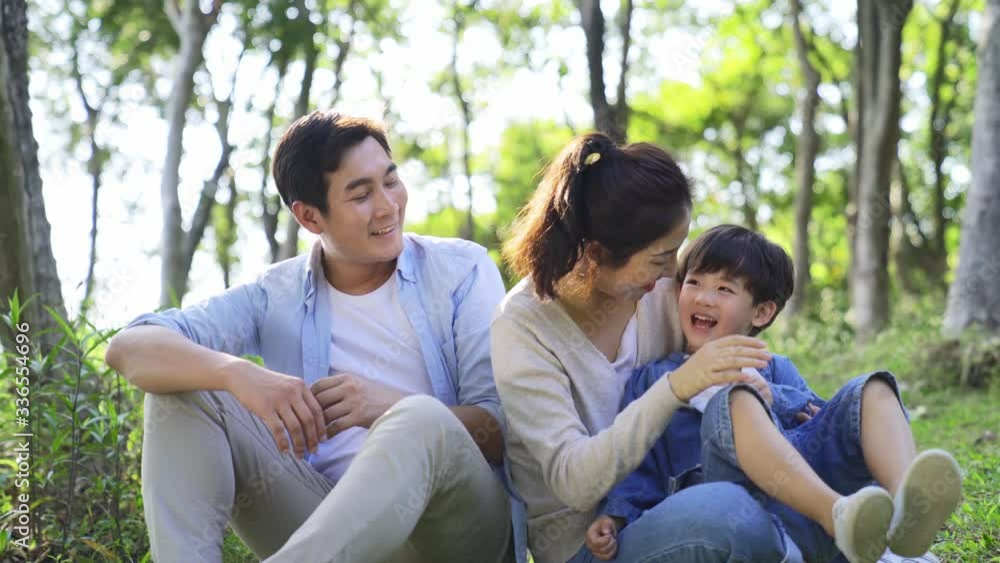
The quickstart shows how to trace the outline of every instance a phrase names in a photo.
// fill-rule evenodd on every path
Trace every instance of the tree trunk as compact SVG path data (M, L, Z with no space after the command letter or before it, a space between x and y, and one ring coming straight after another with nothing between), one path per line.
M950 289L943 325L944 333L955 336L972 324L979 325L990 331L1000 331L1000 218L1000 154L996 151L1000 143L1000 0L987 0L982 27L982 38L978 53L978 75L975 103L971 161L973 184L968 194L964 212L959 260L955 281Z
M917 296L921 289L915 278L916 268L927 270L929 242L912 207L910 183L905 168L897 155L895 163L895 170L898 181L893 184L892 212L894 220L890 245L891 259L896 269L896 277L905 293ZM911 240L910 229L916 232L920 242L916 244Z
M299 94L296 103L293 121L305 116L309 112L310 104L311 88L316 67L319 50L313 38L315 34L315 26L310 24L311 32L305 42L303 58L305 68ZM296 256L298 252L299 231L300 227L290 210L287 214L287 221L285 225L285 237L279 253L279 261ZM309 13L304 2L300 2L301 9L307 10L301 14L308 19Z
M161 182L161 200L163 219L161 242L161 287L160 304L163 308L175 302L180 303L187 289L188 276L192 257L186 257L187 250L192 247L196 248L201 239L191 241L182 224L182 216L178 192L180 180L179 171L183 149L183 134L186 123L186 112L193 96L194 74L203 61L202 49L208 33L215 22L221 5L221 0L214 0L212 11L206 14L201 11L198 0L187 0L182 9L177 0L166 0L167 14L180 40L180 49L174 60L171 91L167 103L166 116L168 123L167 148ZM198 211L203 211L207 195L214 196L203 191Z
M899 133L900 69L901 55L900 48L902 28L912 5L908 0L863 0L859 2L860 80L859 101L861 105L857 156L859 176L857 197L858 213L851 290L855 330L860 344L870 341L887 325L889 313L888 253L891 215L890 195L890 181Z
M793 251L795 268L795 290L787 306L788 315L800 314L808 301L811 262L809 240L809 229L813 204L813 194L815 175L815 161L819 148L819 138L815 125L815 117L820 100L818 89L821 79L819 73L809 59L810 48L802 28L800 0L791 0L791 18L797 54L803 79L803 86L799 102L800 111L801 131L798 137L795 159L796 194L795 199L795 227L796 233Z
M938 45L936 67L930 81L931 109L929 119L929 149L934 176L932 244L927 248L925 259L925 269L930 281L937 281L943 286L944 276L948 269L945 236L949 221L945 215L946 199L946 176L943 170L943 163L948 154L946 127L949 122L957 93L953 93L948 101L942 101L942 89L948 82L945 78L945 69L949 61L947 51L951 34L955 27L954 20L960 4L960 0L952 0L944 17L940 22L940 40Z
M618 143L624 143L626 139L628 110L627 101L624 97L628 66L627 66L630 38L623 37L622 65L618 91L621 97L613 107L607 99L603 60L605 45L605 21L599 0L578 0L577 4L581 18L581 24L586 40L586 53L589 72L590 100L594 115L594 126L596 130L603 132ZM633 8L632 3L626 0L621 4L620 28L624 34L630 33L631 16Z
M460 236L467 240L475 240L475 222L473 204L474 195L472 182L470 136L469 131L472 119L470 105L466 99L458 67L459 46L465 25L461 7L457 2L454 7L453 21L454 25L452 40L452 54L450 65L452 87L462 118L462 152L463 172L466 183L469 205L467 212L465 225L461 229Z
M233 263L232 248L238 239L238 233L236 229L236 210L238 202L238 191L235 182L235 178L230 169L228 176L228 199L225 208L222 228L217 228L216 232L217 258L223 277L224 286L227 290L232 284L231 276Z
M102 183L102 176L105 158L104 152L97 141L97 128L101 115L102 102L98 102L96 106L89 101L84 88L83 78L79 65L79 50L80 40L78 31L74 31L72 39L72 72L77 94L85 110L87 120L86 131L90 152L87 164L88 173L91 179L92 200L91 205L91 224L88 269L85 284L84 294L81 300L80 315L85 316L91 304L95 283L95 273L97 258L97 246L99 219L99 194Z
M276 94L266 113L267 131L265 135L261 165L260 201L262 208L262 221L266 238L269 248L271 264L277 262L280 258L280 245L276 236L282 203L280 195L271 195L267 193L268 180L271 174L271 152L277 96ZM275 91L279 93L285 72L285 64L280 64L278 71L278 78Z
M58 325L43 307L49 307L62 317L66 316L56 264L51 248L50 229L46 216L37 152L38 146L33 135L29 97L27 64L28 58L28 37L26 15L26 3L22 0L0 0L0 129L0 311L9 312L8 300L17 289L22 304L33 294L38 294L26 312L35 351L46 355L58 344L61 334ZM11 346L11 334L2 328L0 343L8 350Z

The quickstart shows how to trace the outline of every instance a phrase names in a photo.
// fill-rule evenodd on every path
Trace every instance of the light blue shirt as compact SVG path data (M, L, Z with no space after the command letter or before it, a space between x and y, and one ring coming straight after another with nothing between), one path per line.
M483 246L460 239L440 238L404 233L404 248L396 263L400 303L419 340L419 344L435 397L446 405L475 405L492 415L506 437L507 426L494 383L491 363L489 331L493 312L506 293L498 269ZM138 316L129 326L156 325L166 327L205 347L237 356L259 355L268 369L304 379L307 386L329 373L331 326L334 321L321 263L322 248L318 241L309 253L275 264L259 275L254 282L234 287L201 303ZM517 561L525 561L524 515L516 500L512 498ZM506 482L502 469L497 468L497 477Z
M491 413L506 434L506 423L494 385L489 348L489 331L492 312L506 293L498 269L483 247L469 241L405 234L403 250L396 263L401 305L415 331L435 396L446 405L475 405ZM252 282L232 288L218 296L184 308L141 315L128 326L155 325L166 327L207 348L238 356L259 355L268 369L305 379L307 386L328 375L332 314L321 261L322 248L318 241L310 253L273 265Z

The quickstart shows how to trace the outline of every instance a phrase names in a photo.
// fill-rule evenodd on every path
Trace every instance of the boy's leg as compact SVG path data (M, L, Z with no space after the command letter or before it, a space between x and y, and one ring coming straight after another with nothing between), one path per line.
M775 416L757 392L748 386L738 385L718 393L706 410L703 422L703 432L706 481L727 481L745 483L763 491L766 495L791 506L822 526L831 536L833 531L832 505L841 497L822 480L788 440Z
M829 402L808 422L786 432L789 440L825 482L840 494L847 495L875 481L894 494L905 470L913 460L915 449L894 377L885 371L853 378L839 390Z
M890 532L890 547L900 555L919 556L929 549L941 527L960 502L961 476L959 467L950 454L939 450L927 450L918 457L895 379L887 371L856 377L846 384L815 419L793 432L791 438L803 452L815 451L816 458L809 461L837 491L846 494L875 480L895 496L894 520Z
M790 535L810 561L829 561L837 556L838 550L834 540L833 505L844 495L852 495L872 480L862 461L839 463L851 472L830 483L830 468L818 459L835 456L841 444L849 443L849 425L838 400L832 400L810 423L788 433L783 432L776 417L752 388L737 385L733 391L718 394L706 410L703 426L706 481L725 480L742 483L750 488L768 508L782 519ZM869 489L864 498L857 496L850 500L854 507L861 507L861 512L850 510L850 520L841 521L843 536L838 539L857 556L863 558L873 554L873 561L884 548L885 533L877 528L887 526L891 510L889 499L883 491L879 498L868 498ZM825 428L828 433L814 437L812 447L803 447L801 437L811 435L805 430L811 426Z
M427 396L411 396L401 401L376 421L362 449L338 484L308 519L269 562L331 561L337 563L412 562L416 561L501 563L513 560L509 504L507 494L465 428L454 414L438 400Z
M332 488L332 484L302 459L280 454L269 430L227 391L196 391L184 393L146 395L142 463L142 494L153 559L158 561L220 562L223 536L228 523L258 556L265 557L277 550L308 517Z

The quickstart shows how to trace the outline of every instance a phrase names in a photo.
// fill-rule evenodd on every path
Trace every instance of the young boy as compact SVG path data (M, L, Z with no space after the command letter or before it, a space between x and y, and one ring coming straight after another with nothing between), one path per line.
M611 491L587 534L587 546L597 559L612 560L619 552L619 542L627 552L628 530L618 539L618 532L668 496L699 482L730 481L746 485L774 515L809 563L835 560L841 553L852 563L877 561L887 547L897 554L914 557L924 554L959 501L962 486L959 466L947 452L932 449L917 456L894 377L883 371L854 378L827 403L813 393L790 360L774 354L763 371L746 370L750 384L705 390L677 412L640 467ZM793 292L793 265L786 252L759 234L740 227L725 225L713 228L694 241L682 259L677 274L681 323L686 342L686 354L674 354L638 369L627 384L622 407L720 337L739 334L755 336L770 325ZM733 507L733 526L738 525L740 507Z

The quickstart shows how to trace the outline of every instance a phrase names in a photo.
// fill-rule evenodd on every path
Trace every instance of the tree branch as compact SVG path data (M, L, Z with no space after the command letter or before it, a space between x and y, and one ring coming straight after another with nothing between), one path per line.
M181 11L179 3L179 0L164 0L164 10L174 30L180 35L182 34L183 26L181 15Z
M627 126L629 109L626 92L626 85L629 66L628 58L631 45L631 33L630 33L633 10L634 6L631 0L623 0L620 10L620 32L622 36L623 45L620 69L621 69L617 90L616 107L617 120L623 127Z

